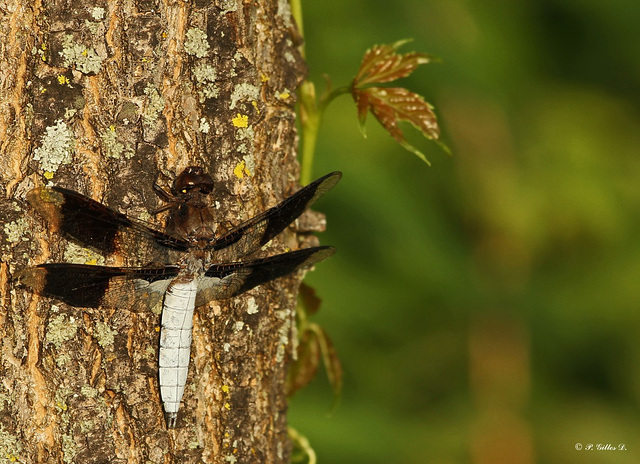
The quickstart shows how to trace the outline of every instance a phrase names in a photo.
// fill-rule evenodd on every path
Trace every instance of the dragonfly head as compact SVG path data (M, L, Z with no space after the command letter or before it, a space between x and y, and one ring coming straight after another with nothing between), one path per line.
M208 195L213 189L213 179L209 174L205 172L203 168L198 166L189 166L182 171L177 177L174 182L172 190L174 195L181 196L193 195L195 192L203 195Z

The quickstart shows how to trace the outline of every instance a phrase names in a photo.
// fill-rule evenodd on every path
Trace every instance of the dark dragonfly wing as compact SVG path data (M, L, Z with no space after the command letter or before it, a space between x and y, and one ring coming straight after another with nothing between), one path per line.
M128 309L138 302L144 302L146 306L152 308L162 299L170 283L178 274L181 269L177 266L166 266L143 268L113 267L63 263L49 263L26 269L15 274L19 285L29 288L35 293L62 301L72 306L90 308L105 307L109 308ZM199 278L198 285L199 290L196 300L196 307L215 299L224 299L239 295L257 286L286 275L300 269L306 268L333 255L336 250L332 247L314 247L247 262L220 263L213 265Z
M337 171L328 174L307 185L277 205L234 228L220 237L216 238L207 247L214 250L226 249L227 256L241 257L257 250L282 231L316 201L320 197L336 185L343 175Z
M40 265L20 271L16 277L19 284L27 287L41 295L57 299L73 306L90 308L105 307L126 309L122 306L131 307L136 301L144 300L149 307L153 307L163 295L172 279L178 275L179 267L173 266L142 268L130 268L61 263L51 263Z
M120 233L128 231L162 246L181 251L185 251L188 247L188 243L184 240L153 229L141 221L130 218L123 214L113 210L100 203L74 191L55 186L32 189L27 195L27 201L58 231L64 233L88 246L108 254L115 252L117 248Z
M289 274L297 270L309 267L316 263L329 257L335 253L335 248L324 246L303 249L278 255L246 262L217 263L207 269L204 276L200 277L198 284L199 291L196 301L196 306L200 306L212 300L230 298L241 294L259 285Z

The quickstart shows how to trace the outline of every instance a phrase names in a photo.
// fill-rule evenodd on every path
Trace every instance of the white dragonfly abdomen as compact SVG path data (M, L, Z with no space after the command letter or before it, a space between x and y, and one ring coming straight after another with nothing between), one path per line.
M175 428L179 407L185 388L190 358L190 349L192 337L193 317L197 287L197 280L182 282L171 282L165 296L161 324L159 358L159 376L160 394L164 405L167 428Z

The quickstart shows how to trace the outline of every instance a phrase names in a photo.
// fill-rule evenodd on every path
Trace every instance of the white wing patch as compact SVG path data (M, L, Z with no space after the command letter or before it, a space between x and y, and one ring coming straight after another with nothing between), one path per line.
M244 278L252 271L240 268L235 272L224 277L225 278L201 276L198 280L198 294L196 300L196 307L203 305L213 300L229 298L235 294L244 283Z

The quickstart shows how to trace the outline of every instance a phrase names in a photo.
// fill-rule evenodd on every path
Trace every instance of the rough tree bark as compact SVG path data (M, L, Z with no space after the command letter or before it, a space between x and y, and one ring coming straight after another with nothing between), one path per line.
M290 447L287 439L285 380L298 276L279 280L230 301L216 302L196 310L190 371L177 430L165 429L157 382L158 315L147 311L82 311L12 287L11 276L17 269L40 262L86 262L97 257L48 232L42 220L33 214L24 200L27 191L45 181L77 190L127 214L154 222L149 212L160 205L151 188L158 171L165 186L187 165L202 165L215 177L215 206L222 227L235 224L276 203L296 189L294 93L304 71L287 2L280 0L124 0L7 1L0 6L0 251L0 458L27 463L277 463L288 462ZM297 237L288 230L270 245L269 254L299 247ZM105 264L127 264L120 255Z

